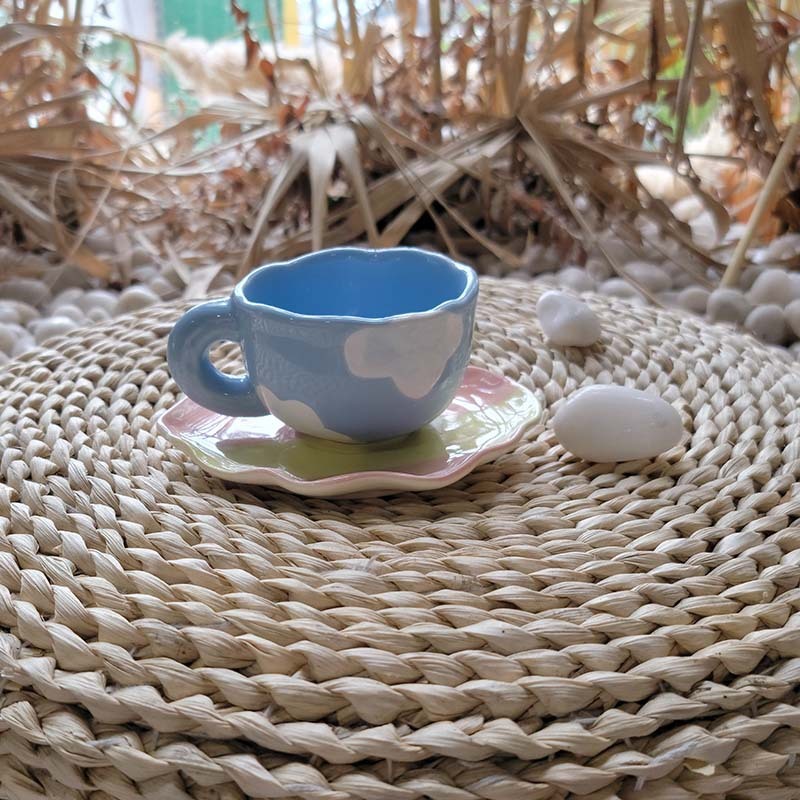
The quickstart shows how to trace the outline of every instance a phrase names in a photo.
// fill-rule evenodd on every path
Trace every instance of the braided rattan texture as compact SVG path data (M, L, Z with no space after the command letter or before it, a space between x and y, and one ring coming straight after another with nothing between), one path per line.
M558 350L543 344L535 316L536 289L531 284L485 280L473 361L534 387L550 409L584 383L613 382L654 389L680 410L687 430L682 444L655 461L589 466L560 449L545 418L516 450L445 490L367 500L308 500L266 489L237 487L208 476L154 432L153 417L177 398L164 362L165 338L181 308L160 308L72 337L17 361L0 377L0 797L16 800L51 798L106 800L238 800L245 797L315 800L521 800L553 798L749 798L783 800L800 797L800 713L797 691L800 674L800 491L800 374L786 357L737 334L671 313L593 299L605 327L602 342L591 350Z

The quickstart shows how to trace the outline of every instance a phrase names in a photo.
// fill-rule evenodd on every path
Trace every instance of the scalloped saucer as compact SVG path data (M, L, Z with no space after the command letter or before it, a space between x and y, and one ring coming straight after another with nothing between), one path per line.
M272 416L232 418L216 414L184 398L161 414L157 422L162 433L208 473L230 481L276 487L309 497L381 495L410 490L430 490L449 485L518 443L526 429L541 417L541 405L530 391L517 383L476 367L469 367L454 399L441 415L421 430L397 440L366 444L339 443L301 435Z

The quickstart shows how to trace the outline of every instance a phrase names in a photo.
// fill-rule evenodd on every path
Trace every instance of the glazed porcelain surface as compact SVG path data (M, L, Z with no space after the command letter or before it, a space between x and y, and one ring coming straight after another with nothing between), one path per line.
M185 397L159 417L159 430L209 473L236 482L273 486L308 496L325 497L361 494L386 494L406 490L436 489L449 484L513 446L541 414L541 405L530 391L515 382L477 367L469 367L453 400L439 417L416 432L395 441L359 444L340 443L302 435L273 416L251 417L228 417L209 411Z
M169 338L168 361L174 378L185 393L198 404L220 414L239 417L271 415L300 432L320 438L349 442L369 442L393 438L418 430L441 413L455 396L469 359L478 287L475 271L444 256L410 248L371 251L352 247L317 252L288 262L260 267L239 283L229 299L205 303L190 310L178 321ZM237 378L222 374L208 361L208 348L220 339L241 342L247 375Z

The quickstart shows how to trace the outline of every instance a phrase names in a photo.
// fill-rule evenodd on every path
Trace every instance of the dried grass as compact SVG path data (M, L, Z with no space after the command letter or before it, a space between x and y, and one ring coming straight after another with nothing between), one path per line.
M397 30L385 30L372 16L359 17L352 1L335 4L336 26L329 37L319 31L312 53L336 53L341 68L320 70L308 57L259 43L244 11L230 4L241 31L240 61L206 59L201 74L192 70L192 47L161 49L99 26L88 27L56 15L50 2L0 0L10 22L0 29L0 245L39 257L53 269L70 262L101 281L127 282L132 251L139 250L192 283L209 283L220 269L241 273L260 262L349 241L377 246L424 242L473 261L488 253L510 270L523 267L533 244L553 245L573 261L598 252L620 269L596 231L613 229L635 248L684 249L686 268L725 266L693 243L689 230L637 178L636 167L662 165L672 170L701 199L722 234L732 219L717 188L699 178L684 142L688 112L713 89L722 93L729 124L738 137L737 155L767 175L788 125L786 109L796 82L788 47L800 30L793 2L759 22L744 0L664 4L648 0L585 0L576 4L538 2L430 3L431 35L415 35L416 3L396 2ZM200 111L149 130L134 118L144 52L169 69L171 49L178 68L208 100ZM132 67L99 63L98 37L124 42ZM644 115L642 107L656 100L673 111L674 129ZM198 148L197 141L212 128L221 132L217 143ZM785 182L793 190L794 159L789 159Z

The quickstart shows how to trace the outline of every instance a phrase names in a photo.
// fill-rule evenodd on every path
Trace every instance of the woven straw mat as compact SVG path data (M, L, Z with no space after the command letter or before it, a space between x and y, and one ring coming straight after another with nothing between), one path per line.
M600 298L589 300L603 321L603 340L592 349L557 349L544 344L534 311L538 290L530 283L485 279L472 361L533 387L551 412L579 386L606 381L654 390L680 410L687 431L681 444L655 461L589 466L559 447L546 416L516 449L449 488L376 499L312 500L258 487L240 487L208 476L154 431L153 417L179 396L165 365L165 338L183 308L162 306L53 343L13 363L0 377L0 797L12 800L238 800L251 797L314 800L536 800L548 798L745 798L780 800L800 797L800 626L800 491L800 374L785 354L695 318Z

